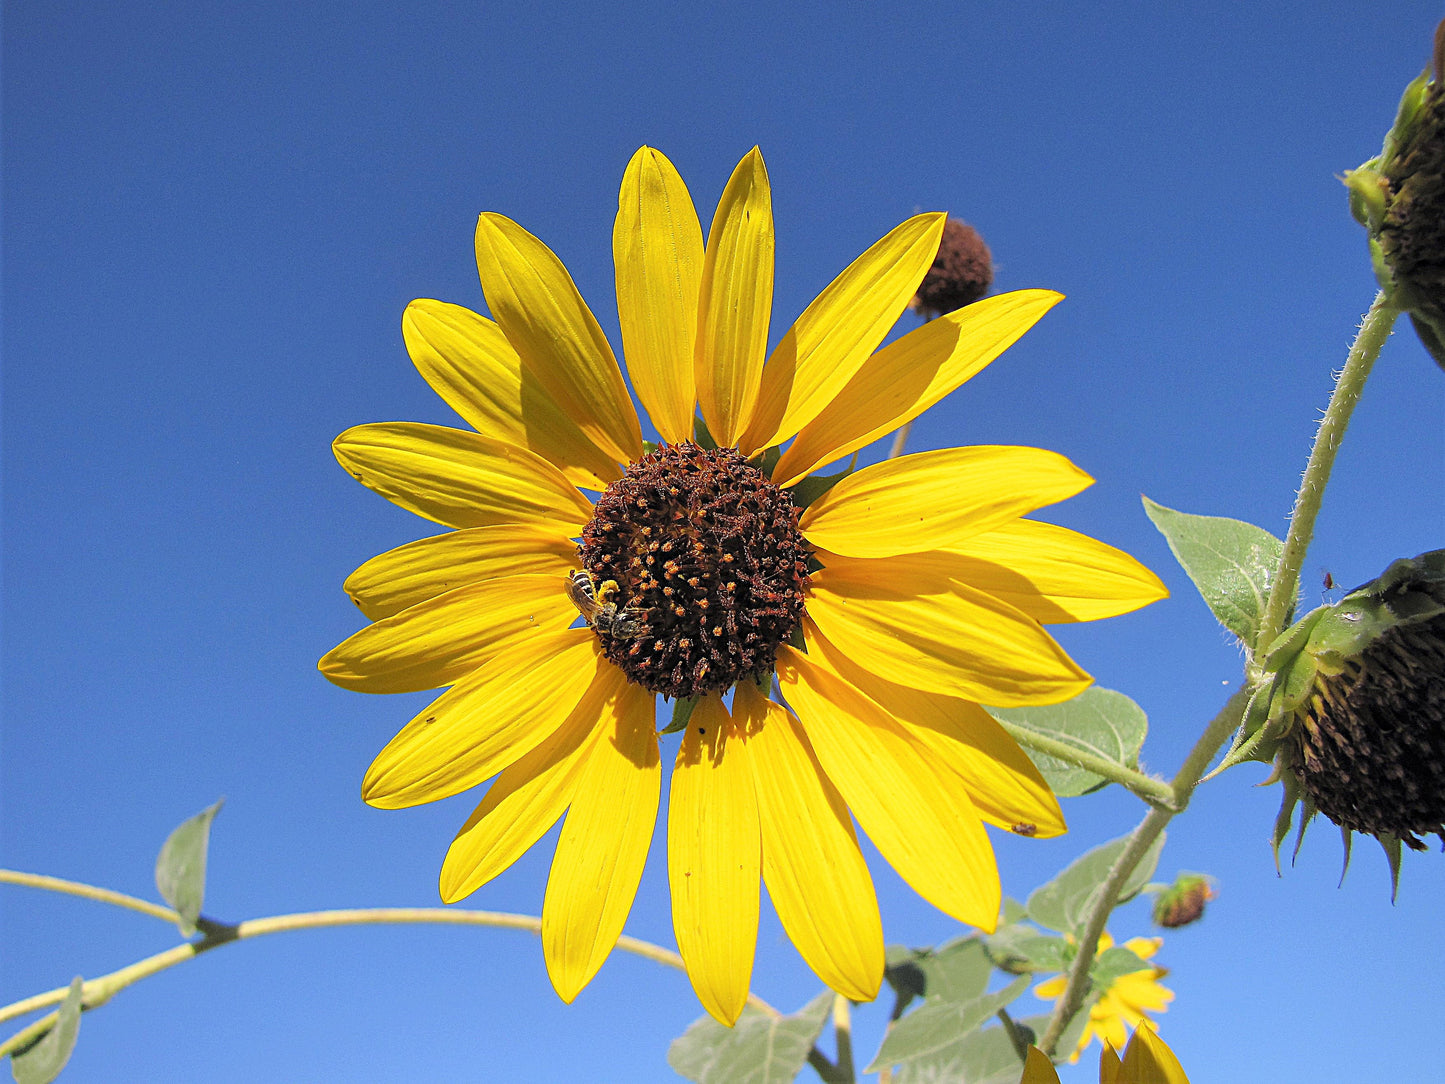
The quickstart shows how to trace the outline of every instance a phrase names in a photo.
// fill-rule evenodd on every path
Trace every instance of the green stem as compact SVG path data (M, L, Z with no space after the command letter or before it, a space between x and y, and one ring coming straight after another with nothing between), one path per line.
M836 1055L835 1074L838 1080L847 1084L853 1084L856 1078L851 1041L851 1003L846 997L835 993L833 1011L833 1015L836 1044Z
M1122 785L1152 805L1164 805L1172 808L1174 790L1169 783L1129 768L1107 758L1086 752L1074 745L1042 734L1027 727L999 719L1000 726L1021 745L1086 770Z
M1235 693L1205 729L1171 783L1172 802L1152 808L1134 830L1103 883L1078 939L1078 953L1069 971L1065 990L1056 1003L1039 1048L1052 1059L1061 1035L1081 1007L1090 987L1089 971L1097 952L1098 941L1129 877L1172 818L1186 808L1203 772L1219 748L1237 727L1248 698L1242 690Z
M1387 304L1383 292L1379 293L1362 322L1321 421L1296 500L1277 575L1274 579L1254 648L1256 657L1264 652L1290 621L1298 593L1299 575L1340 444L1373 365L1400 312Z
M71 895L117 906L155 917L172 924L178 923L179 916L173 909L122 893L96 886L49 876L5 869L0 869L0 884L11 884Z
M533 916L506 913L430 908L371 908L298 913L248 920L232 927L202 919L203 938L174 947L84 983L82 1004L85 1009L97 1007L128 986L222 945L274 933L342 926L390 924L421 924L479 926L540 932L541 920ZM0 881L41 887L113 903L120 894L73 882L59 882L63 887L39 883L57 880L5 870ZM619 938L616 948L685 972L685 963L676 952L625 935ZM45 992L0 1008L0 1022L64 1001L69 986ZM58 1014L51 1013L0 1044L0 1057L22 1047L52 1026ZM775 1018L783 1014L750 992L747 1003Z

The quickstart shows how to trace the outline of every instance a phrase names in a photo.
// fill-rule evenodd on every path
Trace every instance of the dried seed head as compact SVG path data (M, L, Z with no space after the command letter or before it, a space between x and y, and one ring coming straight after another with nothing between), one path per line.
M1445 840L1445 580L1420 570L1392 568L1370 594L1371 584L1341 601L1342 614L1360 613L1359 623L1373 627L1350 652L1317 667L1313 688L1297 709L1287 748L1288 764L1314 807L1342 828L1380 837L1395 837L1414 849L1425 849L1419 836L1432 833Z
M1354 215L1370 231L1370 247L1375 273L1393 305L1408 312L1424 344L1439 363L1445 368L1445 24L1444 20L1436 29L1433 68L1406 86L1394 125L1388 134L1381 154L1345 176Z
M932 266L924 277L910 306L918 314L928 317L942 315L972 303L985 296L993 282L993 266L990 251L974 227L950 217L945 223L939 247Z

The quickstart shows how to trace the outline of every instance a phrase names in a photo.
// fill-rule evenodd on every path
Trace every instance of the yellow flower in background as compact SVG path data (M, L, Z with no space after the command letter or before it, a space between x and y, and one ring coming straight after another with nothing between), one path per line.
M1117 1049L1124 1048L1129 1029L1149 1021L1148 1013L1165 1011L1175 995L1157 981L1169 974L1167 969L1151 966L1116 978L1090 1008L1088 1021L1069 1062L1074 1064L1096 1034L1103 1045ZM1133 938L1124 945L1144 961L1150 961L1162 945L1162 938ZM1033 992L1042 999L1051 1000L1059 998L1065 990L1067 978L1060 974L1037 985ZM1099 938L1098 951L1102 953L1113 946L1113 938L1106 932Z
M1146 1021L1138 1025L1121 1062L1112 1045L1106 1043L1100 1054L1100 1084L1189 1084L1188 1078L1177 1058ZM1036 1047L1029 1047L1020 1084L1059 1084L1059 1079L1049 1059Z
M980 706L1050 703L1071 698L1091 682L1040 625L1124 614L1166 594L1157 578L1121 551L1025 515L1083 490L1092 480L1059 455L1025 447L976 447L917 453L856 471L823 494L794 486L925 411L998 356L1061 298L1033 289L981 300L878 349L932 263L945 216L916 215L867 250L816 298L768 356L774 241L768 177L756 148L743 159L725 188L706 243L683 180L663 154L643 147L624 175L613 239L620 327L633 388L663 441L648 448L614 352L561 262L543 243L500 214L480 216L476 255L490 318L438 300L413 301L402 323L418 371L476 431L402 422L356 426L335 440L336 457L355 478L400 506L453 529L371 559L348 579L346 589L372 623L324 656L320 670L342 687L385 694L451 686L389 742L364 776L363 799L380 808L406 807L445 798L496 777L446 854L439 884L445 901L461 900L509 866L566 814L542 906L543 951L554 988L570 1002L598 970L619 936L637 888L659 808L662 770L655 697L696 700L672 771L667 845L676 939L701 1002L730 1025L747 997L763 882L790 938L825 983L856 1001L875 997L885 962L880 917L849 810L886 859L922 897L961 921L992 930L1000 904L999 878L984 822L1045 838L1065 830L1055 796L1015 743ZM765 695L775 674L791 711ZM694 440L698 407L708 435Z

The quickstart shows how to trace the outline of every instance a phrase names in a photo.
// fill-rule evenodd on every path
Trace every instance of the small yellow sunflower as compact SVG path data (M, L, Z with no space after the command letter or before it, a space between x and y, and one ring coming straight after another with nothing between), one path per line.
M1147 1022L1139 1024L1121 1060L1112 1045L1105 1043L1100 1053L1100 1084L1190 1084L1182 1066L1171 1050ZM1035 1046L1028 1049L1024 1071L1019 1084L1059 1084L1059 1079L1049 1059Z
M440 895L456 902L498 875L566 814L544 898L541 935L549 976L563 1000L575 998L612 950L632 903L658 813L663 773L654 709L657 695L696 703L671 772L669 868L677 942L702 1004L730 1024L747 999L762 883L799 952L830 987L858 1001L876 996L885 962L880 914L849 811L889 862L925 898L958 920L992 930L1001 900L996 865L982 821L1045 838L1065 830L1056 799L1026 756L980 706L1065 701L1091 682L1039 624L1100 618L1133 610L1166 594L1158 579L1121 551L1023 515L1077 493L1092 481L1060 455L1023 447L977 447L917 453L856 471L819 496L811 474L916 417L998 356L1061 298L1038 289L997 296L944 316L877 351L932 263L946 216L916 215L873 245L816 298L768 356L774 239L768 176L755 148L726 184L706 245L686 186L664 155L643 147L624 175L613 239L620 327L634 389L662 440L649 447L608 340L556 255L512 220L486 213L475 232L481 284L492 319L438 300L413 301L402 319L407 350L425 379L476 431L409 423L365 424L342 433L333 447L345 470L396 504L453 529L368 560L345 585L371 624L324 656L319 669L339 686L381 694L451 686L387 745L364 776L363 799L380 808L407 807L447 797L497 777L445 855ZM765 695L775 674L790 710Z
M1092 1037L1098 1036L1100 1043L1115 1050L1124 1049L1130 1029L1139 1029L1141 1022L1153 1023L1147 1013L1165 1011L1175 995L1157 981L1169 974L1167 969L1151 966L1116 978L1089 1010L1089 1018L1075 1050L1069 1060L1075 1064ZM1162 938L1133 938L1124 945L1143 960L1150 961L1162 945ZM1034 995L1047 1000L1057 999L1064 993L1067 979L1060 974L1034 987ZM1099 938L1098 949L1100 954L1114 945L1113 938L1106 932Z

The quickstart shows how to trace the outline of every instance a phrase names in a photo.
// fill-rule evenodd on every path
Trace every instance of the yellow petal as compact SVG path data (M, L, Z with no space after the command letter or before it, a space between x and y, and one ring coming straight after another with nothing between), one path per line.
M340 687L371 693L402 693L454 684L509 647L535 636L566 629L578 617L560 575L528 574L468 584L367 626L327 653L318 664L322 674Z
M776 466L771 479L787 487L814 470L864 446L924 412L996 358L1026 332L1062 295L1046 290L1024 290L987 298L931 321L872 355L826 408L802 430Z
M821 768L797 720L748 681L738 684L734 704L737 718L748 734L749 760L757 797L763 848L763 874L772 903L787 934L809 966L832 989L856 1001L872 1001L881 984L885 958L884 941L875 892L844 801Z
M976 703L889 682L876 673L854 663L819 634L811 621L804 619L804 631L809 653L883 708L931 750L938 760L962 779L981 818L995 826L1037 838L1051 838L1067 831L1058 800L1031 760L1002 726Z
M513 646L493 659L490 664L447 691L401 730L373 761L363 781L362 798L377 808L400 808L426 803L469 789L515 762L546 739L567 717L586 692L601 666L610 666L600 654L595 634L588 627L538 635Z
M795 710L822 767L879 851L918 894L952 917L990 932L995 928L1001 899L1000 883L991 846L977 814L960 781L940 766L931 753L880 707L810 657L785 646L779 649L777 675L785 696Z
M634 389L663 439L674 444L691 438L696 399L693 367L699 294L704 257L701 228L686 186L670 161L657 150L644 146L633 156L623 178L613 236L616 289L624 352Z
M887 675L897 683L999 707L1065 701L1086 689L1092 680L1032 618L940 571L932 553L917 561L914 554L872 561L829 556L827 567L812 574L807 611L825 638L859 665Z
M1030 519L1020 519L945 547L955 575L1045 624L1067 621L1092 621L1132 611L1169 596L1169 589L1150 571L1124 551L1072 530Z
M846 384L892 328L934 260L946 217L942 212L918 215L898 226L859 257L812 302L774 350L763 370L761 389L755 412L739 448L745 455L784 442L817 416Z
M958 577L1019 609L1043 624L1101 619L1131 612L1169 595L1159 578L1127 553L1082 534L1048 523L1021 519L941 548L950 552Z
M460 530L411 542L368 560L345 581L344 589L369 620L379 620L466 584L507 576L534 573L564 577L578 566L576 544L565 536L524 525L506 524Z
M618 705L630 703L626 676L615 666L603 666L566 720L548 738L500 774L450 846L439 877L442 900L451 904L470 894L511 865L552 827L569 805L586 761L597 742L616 731Z
M1121 1069L1121 1062L1113 1047L1105 1040L1100 1055L1100 1065L1099 1074L1100 1084L1119 1084L1119 1076Z
M627 464L641 455L640 427L618 365L601 329L560 260L542 242L506 217L488 212L480 217L476 233L476 251L481 284L491 313L522 361L524 371L538 382L597 447L615 461Z
M701 284L695 360L696 387L703 417L718 446L734 446L749 422L757 396L766 350L774 277L774 235L769 182L760 151L755 147L739 164L725 188L709 232Z
M1037 984L1033 989L1034 996L1046 1000L1053 1000L1061 996L1067 985L1066 976L1058 975Z
M759 814L750 765L752 754L745 731L734 724L720 698L713 694L702 699L692 713L680 744L672 778L668 825L668 866L675 935L692 984L703 1007L725 1026L733 1026L747 1000L758 928L761 864Z
M1059 1079L1050 1059L1036 1047L1031 1045L1028 1049L1023 1074L1018 1084L1059 1084Z
M619 691L615 726L602 734L589 755L561 832L544 897L541 936L549 978L562 1000L570 1003L602 965L620 935L641 877L657 815L660 792L661 769L654 717L654 696L631 683Z
M977 446L916 453L874 464L844 478L804 510L799 525L812 544L838 554L856 557L884 557L946 547L1009 522L1026 513L1078 494L1093 480L1061 455L1032 447Z
M618 465L592 443L529 371L524 373L519 357L496 323L464 307L428 299L414 300L406 309L401 326L411 360L433 389L485 438L526 447L560 468L573 484L598 491L622 476Z
M1157 1035L1148 1023L1140 1023L1125 1052L1118 1078L1118 1084L1190 1084L1181 1064L1171 1050Z
M403 508L450 527L472 527L503 523L523 523L570 537L578 535L592 513L591 503L550 463L524 448L488 440L466 431L417 423L396 422L361 425L343 432L333 443L334 454L343 467L363 484Z

